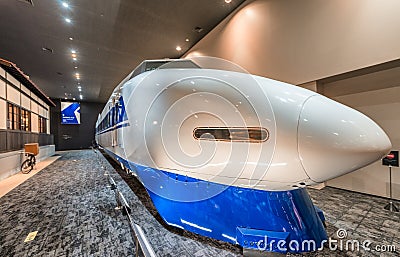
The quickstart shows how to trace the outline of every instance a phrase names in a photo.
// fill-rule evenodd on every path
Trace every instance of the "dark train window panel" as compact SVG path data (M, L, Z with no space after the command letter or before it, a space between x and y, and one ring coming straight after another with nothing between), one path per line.
M259 127L199 127L193 130L193 134L194 138L198 140L220 141L241 142L259 143L267 141L269 137L269 133L267 129Z

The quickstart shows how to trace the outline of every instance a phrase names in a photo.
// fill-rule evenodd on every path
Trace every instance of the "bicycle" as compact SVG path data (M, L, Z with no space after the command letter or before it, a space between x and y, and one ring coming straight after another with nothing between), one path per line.
M34 154L29 152L25 152L25 156L27 156L27 158L21 165L21 170L23 174L28 174L34 167L36 163L36 159Z

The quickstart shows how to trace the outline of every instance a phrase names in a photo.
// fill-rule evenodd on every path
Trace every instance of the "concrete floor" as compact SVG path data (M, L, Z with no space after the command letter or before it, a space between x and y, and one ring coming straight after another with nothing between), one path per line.
M31 178L0 198L0 256L134 256L134 245L125 216L115 209L115 201L112 191L106 187L107 183L99 160L92 150L61 152L61 158L54 162ZM321 190L308 189L312 199L324 212L327 219L327 232L334 239L338 239L336 233L338 229L346 230L347 236L344 240L371 240L371 248L380 245L393 245L397 248L395 252L360 251L330 250L326 247L323 251L298 255L287 256L400 256L400 237L399 233L400 215L387 212L383 208L387 201L379 198L327 187ZM105 166L132 207L132 219L142 227L158 256L242 256L242 248L196 235L192 233L168 227L162 222L145 191L138 181L122 172L117 166L105 162ZM28 234L38 230L36 238L29 242L24 242Z

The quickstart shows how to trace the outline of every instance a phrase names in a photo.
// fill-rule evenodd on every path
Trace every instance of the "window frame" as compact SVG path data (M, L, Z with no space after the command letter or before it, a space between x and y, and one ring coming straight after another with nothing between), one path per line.
M20 130L22 131L26 131L30 132L31 130L31 112L23 108L20 108Z
M22 120L21 111L21 107L11 102L7 102L7 129L12 130L17 130L21 131L22 129L21 124Z
M39 128L38 129L39 133L46 133L47 135L47 119L45 117L39 116L38 117L38 124Z
M231 143L235 142L258 143L262 143L268 141L269 137L269 130L263 127L196 127L193 131L193 137L197 140L212 141L231 142ZM209 133L214 136L214 138L210 138L198 136L196 132L200 130L211 130L209 131L221 130L221 135L226 134L227 131L230 137L231 138L220 138L215 136L215 134ZM247 138L232 138L232 131L235 131L235 129L237 133L241 132L243 132L239 130L247 130ZM260 139L251 139L250 134L252 134L251 132L257 132L261 131L265 132L265 137L260 137ZM204 136L205 133L200 134Z

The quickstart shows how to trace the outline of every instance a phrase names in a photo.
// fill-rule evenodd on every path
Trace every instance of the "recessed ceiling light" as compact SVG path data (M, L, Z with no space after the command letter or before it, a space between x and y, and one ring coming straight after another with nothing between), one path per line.
M225 0L225 2L229 4L230 2L231 4L232 0Z
M83 99L83 97L84 96L80 95L80 99Z
M73 58L74 61L77 61L77 58Z
M183 49L179 46L177 46L176 49L177 51L181 51Z
M78 85L80 85L80 82L78 82Z
M68 3L64 2L62 2L63 7L68 8L69 7Z
M75 66L74 69L77 69L79 67Z
M53 50L50 48L46 47L42 47L42 50L50 53L53 53Z
M67 18L65 18L65 20L67 23L71 23L71 19Z
M189 42L189 38L186 38L185 41L188 42Z
M79 92L81 92L83 90L80 88L78 88Z
M73 38L71 37L69 37L69 40L73 41Z
M73 98L74 102L76 99L77 98Z
M80 76L80 74L79 73L75 73L76 76Z
M72 49L71 52L73 54L77 53L76 52L76 50Z
M78 56L76 54L72 54L72 57L75 58Z
M69 98L65 97L63 98L66 100Z

